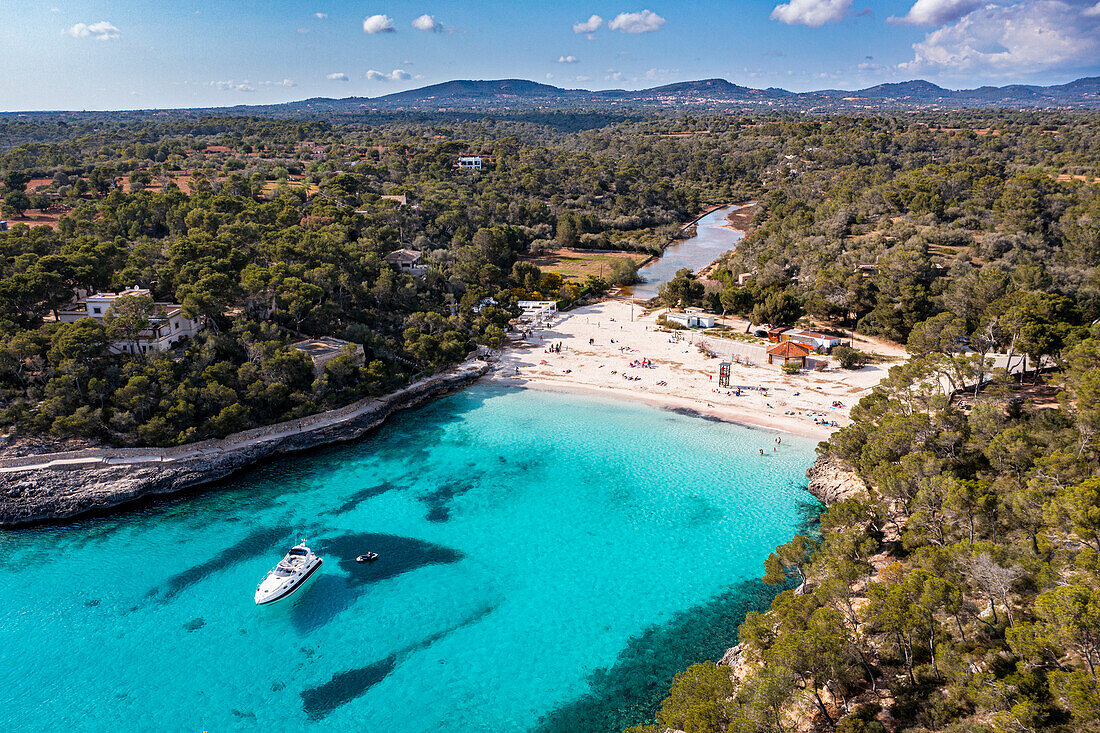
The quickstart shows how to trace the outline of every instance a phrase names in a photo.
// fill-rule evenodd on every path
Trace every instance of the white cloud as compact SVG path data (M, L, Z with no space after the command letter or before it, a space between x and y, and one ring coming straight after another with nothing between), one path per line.
M602 17L596 14L592 14L587 21L579 22L572 25L573 32L577 34L592 33L599 29L603 24L604 21Z
M587 75L578 75L574 77L574 81L580 82L584 82L588 81L592 78Z
M413 20L412 25L414 29L430 32L442 32L444 28L442 24L437 21L432 15L425 13Z
M326 75L326 79L335 81L339 81L346 82L350 80L347 74L342 72L335 72Z
M328 18L328 14L326 13L320 12L316 12L315 14L314 12L314 17L320 20L323 20Z
M280 81L263 81L259 82L259 85L264 86L274 86L290 88L297 86L296 82L285 78Z
M389 73L382 72L377 70L372 69L367 71L365 75L368 80L384 82L406 80L413 78L410 73L401 69L396 69Z
M623 78L623 72L612 69L608 69L607 73L604 78L610 81L621 81Z
M225 81L213 81L209 82L210 85L224 91L255 92L254 86L247 80L239 82L231 80Z
M395 32L394 21L390 16L383 14L377 14L367 17L363 22L363 31L368 34L389 33Z
M899 65L900 69L910 72L936 71L973 74L978 73L1013 76L1056 69L1075 69L1093 64L1100 55L1100 14L1092 14L1090 9L1058 0L1025 0L1010 6L987 5L964 16L956 22L931 32L920 42L913 44L914 60Z
M1100 17L1100 2L1097 2L1096 4L1089 8L1083 11L1083 15L1087 17Z
M62 32L76 38L86 38L90 37L100 41L117 40L120 36L120 30L108 21L99 21L91 24L77 23Z
M917 0L906 15L900 18L890 17L888 21L916 25L930 25L939 26L956 20L984 5L987 0Z
M646 9L639 12L623 13L618 14L608 25L609 29L632 34L637 34L657 31L666 23L666 19Z
M557 63L562 64L570 64L577 63L578 59L572 55L562 55L557 59Z
M776 5L769 18L791 25L803 25L811 27L819 27L825 24L838 22L844 18L851 8L852 0L791 0L787 3Z
M296 31L298 34L305 35L310 33L310 30L305 28L297 28Z

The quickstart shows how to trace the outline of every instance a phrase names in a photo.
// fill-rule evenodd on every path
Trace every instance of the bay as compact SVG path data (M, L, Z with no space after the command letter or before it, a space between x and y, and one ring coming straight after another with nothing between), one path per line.
M0 685L6 694L0 722L18 730L402 730L565 730L587 720L595 731L650 716L672 673L703 656L714 658L727 646L745 609L765 605L774 591L758 584L766 554L793 535L808 511L803 474L813 459L813 442L787 435L775 452L775 433L681 415L643 405L480 384L399 416L363 441L266 464L211 490L151 503L116 515L0 533ZM253 605L254 586L295 540L305 538L324 559L322 570L291 598L264 608ZM353 557L372 549L379 561L359 566Z

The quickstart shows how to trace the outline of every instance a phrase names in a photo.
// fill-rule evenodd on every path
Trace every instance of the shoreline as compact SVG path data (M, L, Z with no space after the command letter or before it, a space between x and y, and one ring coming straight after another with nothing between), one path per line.
M475 354L462 363L382 397L369 399L305 418L234 434L224 439L170 448L94 449L0 459L0 529L59 522L91 514L102 514L136 502L212 484L253 467L265 460L358 440L397 413L476 382L490 369L490 365Z
M736 425L752 429L781 433L819 441L825 440L837 429L810 425L786 424L735 406L714 406L693 399L658 393L639 393L621 389L545 379L540 380L509 377L491 371L481 379L489 383L517 389L528 389L550 393L598 396L613 402L640 403L679 414Z
M849 423L848 410L887 374L888 365L874 365L851 371L828 366L820 371L805 370L793 375L784 374L776 365L767 365L766 342L726 339L696 330L665 330L655 322L664 309L646 312L621 300L608 300L559 314L552 323L530 330L500 353L488 378L499 384L550 391L576 392L633 401L751 427L791 434L821 441ZM719 363L729 363L729 386L718 387Z
M742 205L727 214L726 219L728 228L741 232L747 236L752 232L751 222L755 215L760 204L760 201L752 200Z

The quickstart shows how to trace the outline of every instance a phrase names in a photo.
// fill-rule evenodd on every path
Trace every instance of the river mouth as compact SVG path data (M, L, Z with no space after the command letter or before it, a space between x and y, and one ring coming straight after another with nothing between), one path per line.
M72 524L0 532L0 563L9 581L0 586L0 642L7 648L0 679L9 697L0 719L16 729L157 728L351 730L530 730L553 722L598 692L630 711L652 710L654 689L668 682L620 674L610 687L599 683L654 638L679 653L658 667L672 669L691 656L679 640L711 623L710 647L725 645L733 619L710 611L716 603L753 595L767 553L794 534L800 520L805 468L813 461L813 442L783 435L782 450L772 452L773 433L676 415L655 408L489 385L477 385L401 415L363 441L275 461L210 492ZM285 601L257 609L251 595L265 572L301 536L326 560L314 579ZM357 565L356 554L378 551L376 563Z
M685 268L697 272L737 246L744 235L742 231L731 228L726 216L746 205L733 205L720 208L701 217L696 223L696 236L676 242L665 249L661 256L638 270L643 281L621 291L624 295L646 300L656 297L661 285L673 278L678 270Z

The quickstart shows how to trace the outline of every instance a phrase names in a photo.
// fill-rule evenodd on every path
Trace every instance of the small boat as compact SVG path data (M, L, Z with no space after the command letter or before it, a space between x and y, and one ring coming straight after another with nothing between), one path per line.
M359 563L373 562L375 560L379 557L377 553L373 552L367 552L367 553L360 555L356 557L356 562Z
M303 539L298 545L294 546L274 568L262 580L255 593L255 604L262 605L279 600L293 593L322 565L322 559L312 552Z

